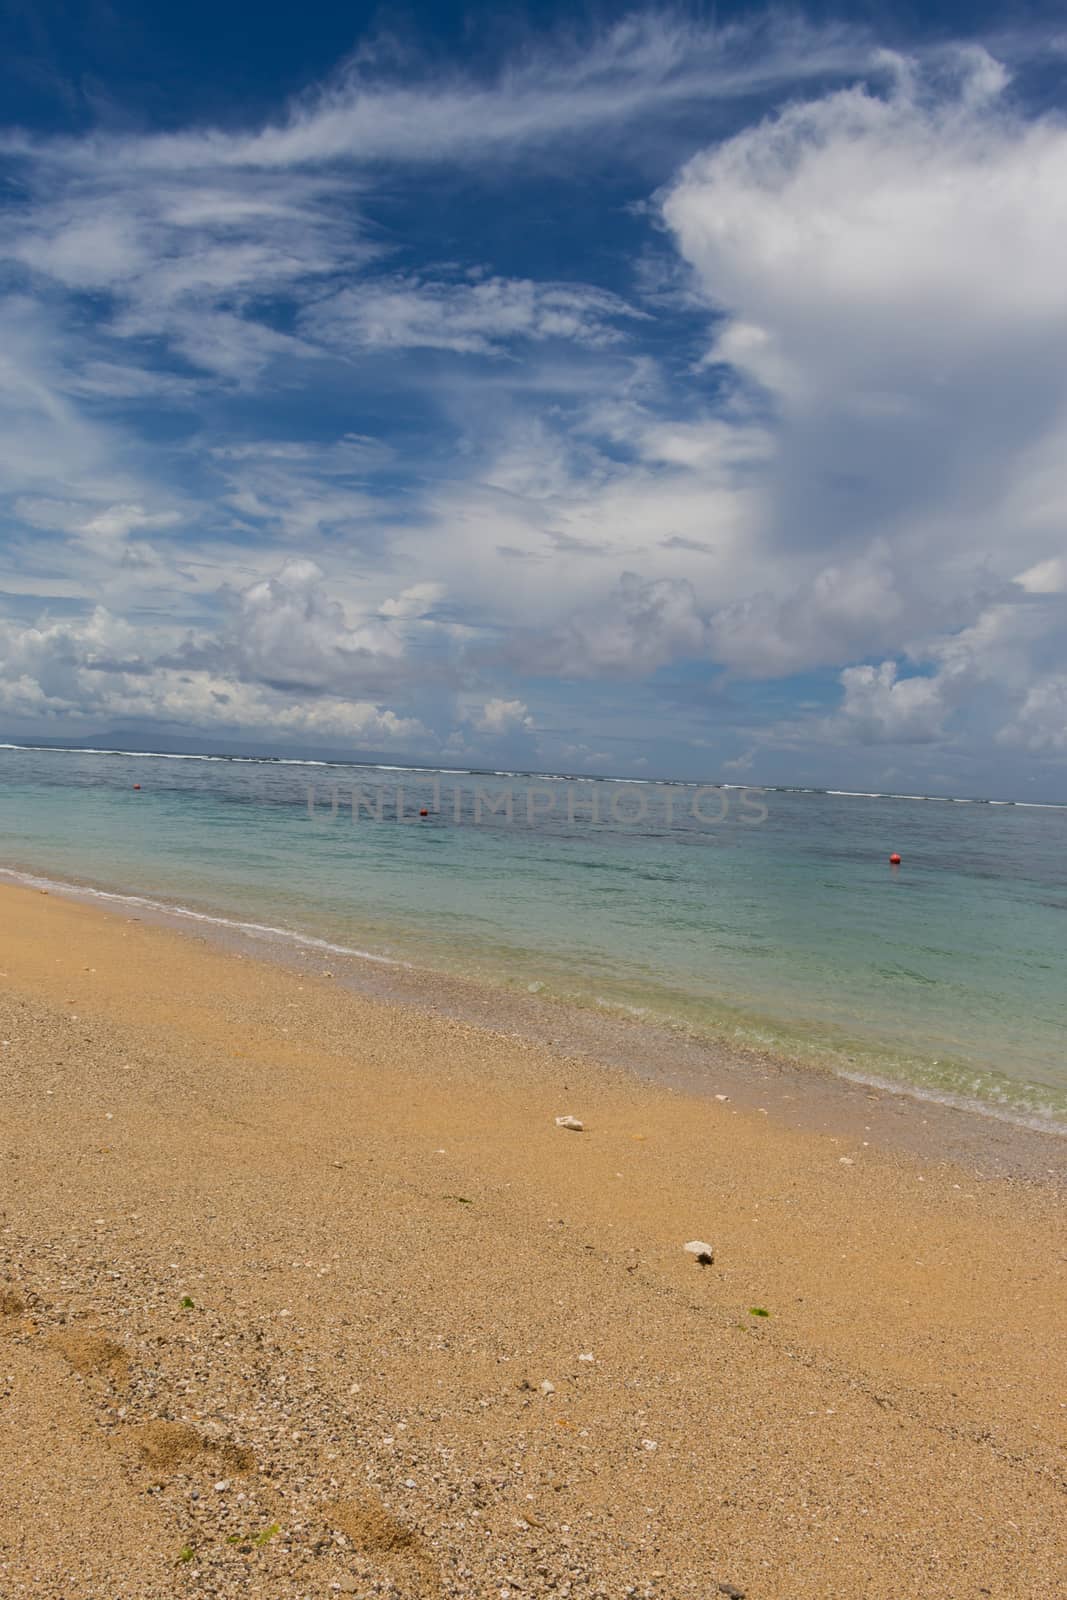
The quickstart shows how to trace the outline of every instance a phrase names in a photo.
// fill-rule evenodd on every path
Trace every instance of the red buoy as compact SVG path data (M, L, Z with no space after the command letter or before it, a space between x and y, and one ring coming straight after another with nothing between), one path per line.
M892 853L889 858L890 865L899 866L901 863L901 856L896 853Z
M419 813L420 817L427 817L429 813L427 808L422 808Z
M133 785L133 789L136 790L140 790L142 786L138 783Z

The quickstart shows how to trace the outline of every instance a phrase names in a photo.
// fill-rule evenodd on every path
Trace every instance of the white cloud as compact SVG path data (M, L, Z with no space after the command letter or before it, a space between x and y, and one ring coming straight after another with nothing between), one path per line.
M885 89L855 86L787 107L692 160L663 196L663 214L708 303L719 313L711 356L769 416L776 447L766 476L765 584L715 607L710 624L714 657L742 673L767 677L881 654L882 665L847 666L835 737L874 740L935 740L965 723L992 736L995 716L1009 716L1045 657L1064 653L1060 623L1026 599L1060 591L1067 508L1067 278L1058 266L1067 256L1067 124L1056 114L1025 118L1006 93L1006 70L981 49L967 47L919 62L888 57ZM900 657L933 663L931 677L901 672Z
M1011 720L1000 732L1001 743L1021 747L1034 753L1067 754L1067 672L1043 677L1029 686L1021 705Z
M175 510L150 511L141 503L122 502L97 506L83 502L54 500L43 498L23 497L15 501L14 512L21 520L34 527L67 533L97 553L117 559L129 551L130 535L144 535L173 528L182 522L181 514Z
M760 592L719 608L710 623L712 653L717 661L744 675L755 677L786 677L796 672L871 653L878 648L900 647L908 632L920 625L924 610L921 593L909 583L901 590L886 548L875 546L837 564L823 567L782 597Z
M0 478L10 499L8 590L74 600L106 594L114 610L147 617L121 647L141 656L137 672L106 664L118 637L64 621L8 636L9 682L50 716L137 702L219 716L329 716L336 727L392 716L418 659L424 687L450 694L452 654L467 639L463 687L486 735L524 727L524 700L480 699L477 670L506 660L538 675L632 682L680 659L754 679L829 669L841 679L841 712L811 714L811 738L879 742L1015 739L1018 748L1055 754L1063 670L1067 508L1067 126L1057 114L1027 115L998 63L976 48L878 59L864 32L777 19L712 30L656 15L539 49L498 70L443 74L366 58L259 129L4 140L21 189L0 242L17 295L0 302ZM639 299L647 323L621 295L582 282L538 281L520 262L483 274L473 236L415 267L417 242L365 219L403 164L465 163L467 181L492 164L516 191L544 151L586 152L622 165L683 125L705 139L770 96L788 96L784 110L709 144L659 196L664 233L692 274L684 312L708 308L705 359L662 295ZM327 410L341 430L380 374L397 385L381 406L404 410L401 375L419 369L394 455L375 439L308 442ZM201 435L140 434L142 409L198 406ZM478 358L408 361L397 352L422 349Z
M1058 747L1054 724L1060 676L1052 673L1034 682L1035 662L1042 660L1063 661L1067 658L1067 611L1061 603L1018 604L1001 602L986 607L969 627L925 641L920 655L932 666L929 674L902 675L895 660L846 668L840 675L844 696L840 712L820 726L822 734L840 743L855 738L864 743L922 743L952 738L963 722L971 722L980 736L1037 749Z
M501 354L516 340L539 341L558 339L597 347L619 341L621 335L613 322L641 315L615 295L580 284L548 283L494 277L473 282L431 282L412 278L378 279L317 302L302 324L318 338L351 346L383 349L430 348L468 354Z
M432 520L397 531L394 548L414 567L433 566L455 605L465 604L468 615L514 634L513 655L535 670L568 671L583 660L582 675L616 668L633 616L633 635L650 638L649 624L636 615L645 604L664 614L659 636L664 643L673 627L686 650L701 654L700 623L719 603L751 590L764 579L765 560L757 538L762 495L752 471L759 449L740 423L726 441L722 424L708 419L708 446L697 467L644 458L643 440L657 426L650 409L582 399L531 418L524 407L509 406L491 389L466 423L479 449L468 477L437 492ZM640 673L650 655L666 659L658 645L635 655L631 669ZM625 388L626 369L605 376L605 387ZM670 596L675 595L676 622L669 624Z
M82 537L107 543L124 541L131 533L171 528L181 521L180 514L172 511L149 512L141 503L111 505L93 514L78 530Z
M1038 563L1019 575L1015 580L1023 590L1030 594L1058 594L1067 593L1067 556L1055 556Z
M498 162L581 134L615 140L633 117L667 117L717 95L727 99L807 74L826 76L855 69L871 59L871 42L860 30L789 23L708 28L649 13L580 40L564 35L493 73L446 74L421 71L413 60L403 83L367 52L333 79L293 100L282 119L252 131L192 128L170 134L101 134L41 140L13 130L0 139L0 153L16 174L21 204L6 213L0 256L30 275L31 284L102 296L111 306L99 320L131 353L101 352L76 385L81 394L150 392L182 402L193 397L187 365L235 385L252 386L274 365L332 357L344 346L427 346L464 352L493 351L508 337L606 342L614 338L613 319L635 315L614 296L591 287L501 279L449 284L401 277L335 291L374 262L385 247L363 224L361 201L381 163ZM175 370L149 375L161 364L149 341L160 341Z
M128 151L106 160L86 144L42 147L26 154L24 179L33 201L8 223L0 252L10 264L26 269L34 283L48 281L69 291L106 293L112 313L102 324L122 342L163 339L174 357L235 382L247 383L274 359L317 357L316 349L276 326L264 309L269 299L306 295L321 278L368 261L375 251L360 239L359 213L337 206L342 191L351 198L351 186L325 177L252 174L215 175L193 167L160 183L149 182L128 160ZM98 361L95 390L114 388L116 371L126 374L119 388L138 387L131 362ZM189 398L188 383L180 373L170 380L172 398Z
M469 717L477 731L495 735L500 735L518 730L533 730L534 722L525 703L518 699L492 698L479 709L470 713Z
M222 184L230 171L311 169L335 162L464 162L484 164L575 138L609 140L615 149L640 118L764 93L782 85L851 74L869 67L877 53L866 30L837 23L820 27L782 13L716 28L651 10L633 14L604 32L567 31L490 73L430 73L414 57L403 63L407 74L399 79L372 49L366 49L328 84L293 101L284 117L252 132L227 133L217 129L52 142L52 158L81 164L123 162L127 168L166 177L196 169L211 171ZM23 133L12 133L0 145L12 157L38 149Z
M790 108L691 161L664 199L664 215L711 296L743 324L757 327L780 353L801 397L839 367L857 379L872 353L880 357L868 393L885 396L879 380L895 371L917 376L916 345L930 337L937 354L966 351L973 329L995 341L1009 322L1020 334L1062 314L1067 292L1054 260L1067 224L1067 204L1059 178L1067 130L1056 117L1022 121L1003 102L1006 74L985 52L971 48L950 58L955 80L947 85L903 60L884 96L857 86ZM839 341L823 352L810 377L800 357L822 341L831 309L835 326L859 338L860 348ZM903 350L895 352L898 314L909 315L909 337ZM744 359L739 339L732 356L736 365ZM817 319L814 327L802 323L805 310ZM890 320L871 321L874 306Z
M685 580L646 580L631 572L624 572L603 599L571 614L564 622L543 634L531 634L511 645L510 659L532 673L569 678L641 677L675 658L698 658L708 652L707 620L700 615L692 588Z
M1067 405L1067 278L1057 266L1067 250L1067 197L1059 176L1067 159L1067 125L1055 115L1023 120L1003 95L1005 73L983 52L972 48L945 55L938 71L899 60L884 95L858 86L796 104L691 160L663 198L663 214L709 302L725 314L712 356L767 392L777 417L774 520L781 545L889 537L901 561L923 561L927 581L944 582L941 564L964 551L977 553L1008 577L1027 553L1036 562L1049 556L1053 531L1036 507L1012 503L1010 548L1000 518L1019 479L1032 474L1030 454L1054 434L1062 444Z
M194 729L252 730L283 738L294 736L388 744L427 738L427 731L418 719L401 715L377 702L334 695L297 697L264 683L247 681L231 672L176 667L160 658L168 637L158 629L147 635L98 607L87 619L75 621L45 619L31 627L0 621L0 710L9 717L68 729L134 720Z
M291 449L282 445L271 448L258 446L226 453L213 452L226 485L222 498L239 524L254 527L259 534L305 550L324 537L348 536L356 540L379 510L376 499L368 492L366 473L374 458L354 445L350 451L337 447Z
M943 737L946 706L943 680L919 676L899 678L896 662L886 660L879 667L859 666L846 669L840 674L845 697L834 730L841 739L853 737L864 743L883 742L927 742Z
M379 608L379 614L385 618L398 621L404 621L422 618L429 614L443 597L446 591L443 585L433 582L423 582L408 587L398 596L384 600Z
M19 294L0 297L0 487L6 494L35 493L59 496L68 494L120 496L131 487L129 475L115 465L119 453L114 433L106 425L87 419L63 391L60 343L46 316L31 297Z
M274 575L257 581L232 599L230 616L216 632L193 634L183 645L179 658L190 665L202 665L296 692L325 692L348 695L397 691L406 679L405 642L396 622L373 612L352 618L323 571L314 561L301 557L288 559Z

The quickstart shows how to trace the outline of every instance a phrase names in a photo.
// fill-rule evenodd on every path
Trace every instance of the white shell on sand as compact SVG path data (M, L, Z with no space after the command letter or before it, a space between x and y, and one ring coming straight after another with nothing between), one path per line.
M698 1261L704 1264L710 1264L714 1259L713 1247L704 1241L693 1240L686 1243L683 1247L685 1251L697 1257Z
M556 1126L573 1131L584 1131L584 1123L570 1114L555 1118Z

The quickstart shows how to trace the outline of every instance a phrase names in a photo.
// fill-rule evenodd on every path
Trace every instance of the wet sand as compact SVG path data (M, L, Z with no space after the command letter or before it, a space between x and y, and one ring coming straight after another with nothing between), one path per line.
M147 1599L184 1595L643 1596L697 1600L737 1591L757 1600L834 1596L1055 1596L1065 1591L1061 1482L1065 1362L1060 1142L853 1086L814 1103L773 1064L724 1056L713 1088L702 1056L693 1086L649 1063L650 1083L627 1070L643 1036L620 1026L610 1056L533 1002L502 1031L474 1024L455 988L415 1005L348 990L320 957L289 968L85 905L6 886L0 892L0 1193L0 1595ZM713 1244L715 1263L703 1267L682 1245L697 1238ZM568 1112L586 1124L579 1134L555 1125Z

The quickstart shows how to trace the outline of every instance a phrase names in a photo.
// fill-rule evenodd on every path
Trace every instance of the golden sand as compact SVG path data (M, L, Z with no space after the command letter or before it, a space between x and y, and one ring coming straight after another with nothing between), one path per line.
M341 992L332 980L244 958L130 919L23 889L1 890L0 1596L105 1600L227 1594L291 1600L332 1595L654 1597L670 1600L942 1597L1044 1600L1067 1593L1060 1484L1065 1398L1062 1204L1051 1185L1018 1184L886 1150L872 1137L789 1129L773 1116L668 1091L520 1038ZM682 1249L692 1239L713 1244L712 1266ZM580 1134L556 1127L566 1113L583 1120Z

